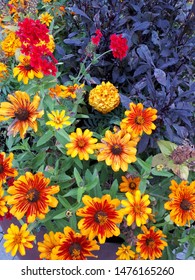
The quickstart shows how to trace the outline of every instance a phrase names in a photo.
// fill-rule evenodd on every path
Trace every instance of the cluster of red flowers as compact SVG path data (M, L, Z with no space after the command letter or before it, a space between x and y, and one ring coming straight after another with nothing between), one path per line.
M94 45L98 46L103 35L102 34L100 30L98 28L95 32L96 35L92 36L91 41Z
M22 22L18 23L19 29L16 33L18 37L19 37L22 44L21 48L21 52L25 54L26 55L30 56L30 66L35 67L35 68L40 70L44 75L51 75L55 76L57 71L57 69L55 65L57 61L50 50L46 47L46 45L49 41L50 40L49 35L49 30L46 26L46 25L41 23L40 20L34 20L29 18L25 18ZM40 45L37 45L41 43L45 43Z
M121 60L126 57L128 50L127 38L123 38L121 34L120 35L112 34L110 37L110 48L112 51L114 58L119 58Z

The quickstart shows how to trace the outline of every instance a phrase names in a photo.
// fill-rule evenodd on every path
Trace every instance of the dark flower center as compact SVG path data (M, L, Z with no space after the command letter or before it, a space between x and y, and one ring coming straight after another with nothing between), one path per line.
M122 149L123 150L121 145L116 144L112 146L111 149L112 153L115 155L120 155L122 153Z
M34 68L30 65L25 65L25 67L24 68L28 71L32 70Z
M83 139L79 139L77 142L78 147L82 148L86 145L86 141Z
M33 188L29 190L26 195L26 199L30 202L37 202L39 198L40 194L40 192L36 189Z
M79 259L81 250L81 246L80 244L75 242L76 243L72 243L69 248L69 252L73 259Z
M155 243L153 238L150 238L146 239L146 245L151 248L154 248L155 244Z
M27 120L29 116L29 111L28 110L23 108L19 108L15 113L15 116L18 120L23 121Z
M0 164L0 174L3 173L4 169L3 164Z
M180 204L181 209L187 211L189 211L191 208L191 203L187 200L185 199L184 198Z
M136 124L142 125L144 122L144 118L141 116L136 116L135 121Z
M135 190L136 188L136 183L132 182L129 183L129 187L131 190Z
M102 211L99 211L95 214L94 219L95 217L95 222L96 222L101 225L104 225L106 223L107 219L107 214L106 213Z

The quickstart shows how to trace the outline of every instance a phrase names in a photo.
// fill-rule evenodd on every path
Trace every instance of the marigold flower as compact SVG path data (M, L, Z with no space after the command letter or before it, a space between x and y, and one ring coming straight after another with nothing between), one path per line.
M23 81L24 84L28 84L29 79L34 79L34 77L41 78L43 78L43 73L36 68L31 66L30 61L30 56L28 56L20 55L19 58L20 63L15 67L14 67L13 71L14 77L18 76L18 82Z
M64 237L64 234L60 232L53 233L55 232L51 231L47 234L44 234L44 238L43 242L38 242L38 250L40 253L40 259L42 259L51 260L51 256L53 248L54 248L60 244L62 237Z
M162 255L162 250L168 245L166 241L165 241L160 238L166 238L166 235L163 234L161 230L159 230L155 231L155 227L153 226L149 228L151 229L147 229L146 226L142 226L141 228L143 232L143 234L139 234L137 237L138 240L136 244L136 250L144 260L148 259L153 260L161 257Z
M1 45L2 49L7 57L13 56L15 54L16 50L17 49L21 47L21 42L19 38L18 37L15 32L10 31L6 37L1 43Z
M137 105L133 103L129 103L130 110L125 111L125 116L126 114L127 118L122 119L121 125L120 123L121 128L126 129L127 131L132 133L132 135L142 135L144 131L146 134L150 135L152 132L156 127L153 121L157 119L157 110L150 107L145 109L143 108L143 104L139 103Z
M79 127L78 129L77 127L76 132L74 132L69 135L70 139L70 143L68 143L64 146L68 149L67 151L67 155L69 155L73 158L77 156L78 155L80 160L89 160L89 154L93 154L95 149L96 149L96 145L97 139L92 137L93 133L87 129L83 132Z
M70 126L71 122L67 120L71 117L67 116L65 116L65 110L62 110L60 113L59 110L55 110L57 111L52 111L52 114L49 113L47 114L50 120L46 122L46 125L50 125L54 127L56 128L54 129L62 129L64 125L68 126L69 124Z
M6 197L4 197L4 192L1 181L0 184L0 217L3 217L5 214L6 213L8 212L8 209L6 205Z
M42 24L46 24L46 26L49 26L53 19L53 15L52 17L48 12L46 12L40 15L40 21Z
M44 113L43 109L42 111L37 111L38 105L39 107L40 97L37 95L35 95L32 102L30 102L30 96L25 92L20 91L16 91L13 95L9 94L8 97L9 102L2 102L0 105L0 116L6 117L14 119L10 126L8 128L8 135L12 135L12 133L14 137L19 131L21 136L19 137L24 138L25 135L28 128L29 127L31 127L36 133L37 129L37 123L36 119L41 118Z
M118 91L118 90L112 83L108 82L107 83L103 82L101 84L96 86L95 88L90 91L89 96L89 104L96 110L102 113L102 114L106 114L110 112L115 109L119 105L120 101L120 97Z
M170 219L175 223L180 226L184 226L188 223L189 226L190 224L190 220L194 221L195 219L195 183L192 182L189 186L186 181L183 181L179 184L173 180L171 181L172 185L171 184L170 188L172 192L169 196L170 200L168 201L164 204L164 208L171 211L170 214Z
M30 223L34 222L37 217L40 219L44 219L46 214L49 212L49 207L55 208L58 204L58 200L52 195L59 192L59 186L56 185L52 186L48 186L50 182L50 179L44 177L43 173L39 172L33 175L31 172L27 172L12 183L14 184L9 187L7 191L9 195L7 198L7 203L12 206L10 213L15 216L18 220L22 219L25 214L28 222L26 223Z
M122 176L122 181L124 182L120 183L119 188L121 192L129 192L133 194L137 190L138 190L141 179L139 177L129 176Z
M8 72L7 67L4 63L0 62L0 82L1 82L8 76Z
M115 58L119 58L121 60L126 57L128 50L127 38L123 38L121 34L120 35L112 34L110 37L110 48L112 51L113 57Z
M26 248L30 248L29 249L33 248L32 241L34 241L36 237L34 236L36 235L30 235L30 233L27 229L27 225L26 223L21 226L23 227L20 228L12 223L8 229L6 234L4 234L3 238L8 241L5 241L3 246L4 246L6 253L11 252L11 256L15 256L18 250L23 257L26 253Z
M106 164L112 168L116 173L120 169L124 170L122 171L127 171L128 167L128 164L136 161L136 154L137 150L136 149L137 141L131 140L131 136L128 132L124 135L123 136L123 131L120 131L116 133L113 133L109 130L107 130L104 138L102 138L101 142L103 143L97 143L97 147L99 150L99 154L98 152L97 159L99 161L104 161L105 159Z
M51 258L53 260L86 260L88 256L89 257L97 257L91 253L91 251L98 250L100 248L96 240L89 240L83 235L79 233L76 233L76 232L68 226L64 228L64 236L61 240L59 246L54 247L52 251Z
M141 194L140 190L136 190L134 194L132 194L129 192L126 193L127 200L122 200L121 203L125 208L122 208L121 210L124 215L127 215L127 225L130 226L135 222L138 227L139 227L144 224L146 224L149 217L149 214L152 213L152 209L147 206L150 204L149 195L141 195Z
M119 256L115 259L120 260L127 260L134 259L135 257L135 251L134 253L131 249L130 251L131 247L130 245L126 246L123 243L120 248L119 246L118 249L116 253L117 256Z
M12 154L11 152L7 158L6 159L6 154L4 152L0 152L0 184L5 183L7 178L10 177L16 177L18 175L18 171L14 168L12 168L12 162L14 158L13 152Z
M77 210L76 215L83 217L78 223L78 227L83 235L88 237L91 241L97 236L99 243L101 244L105 243L105 239L113 236L117 236L120 234L120 230L117 224L120 224L123 218L123 213L116 209L120 205L120 201L117 199L111 199L110 195L107 194L102 196L102 198L95 197L93 198L87 195L83 196L82 200L85 205L84 207Z

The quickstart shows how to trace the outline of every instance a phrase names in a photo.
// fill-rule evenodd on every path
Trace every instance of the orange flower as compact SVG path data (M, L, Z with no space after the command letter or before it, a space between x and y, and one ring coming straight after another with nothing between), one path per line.
M136 250L144 260L148 259L153 260L161 257L162 255L162 250L164 250L164 247L168 245L166 241L165 241L160 238L166 238L166 235L163 234L161 230L157 230L155 233L155 227L153 226L149 229L148 229L144 226L141 227L143 234L139 234L137 237L138 240L136 244Z
M42 111L37 111L38 105L39 107L40 97L37 95L35 95L32 102L30 102L30 96L25 92L20 91L16 91L13 95L9 94L8 97L9 102L2 102L0 105L0 116L12 118L14 118L13 122L12 123L8 128L8 135L12 135L12 133L14 137L19 131L20 133L20 137L24 139L28 127L31 127L36 133L37 129L37 123L36 119L41 118L44 113L43 109Z
M64 228L64 236L61 240L59 246L54 247L52 251L51 258L53 260L86 260L88 256L89 257L96 257L90 252L94 250L99 250L99 247L96 240L92 240L92 241L88 240L85 236L79 233L76 233L76 232L68 226Z
M143 104L139 103L137 105L133 103L129 103L130 110L125 111L125 115L128 117L123 119L120 125L122 129L127 129L128 132L130 132L134 135L142 135L144 131L145 133L150 135L152 132L156 127L153 121L157 119L157 110L152 108L148 108L144 109Z
M56 198L52 195L59 192L59 186L48 186L50 182L50 179L44 177L43 173L39 172L34 175L30 172L26 172L25 175L20 176L17 180L14 181L12 186L9 187L7 191L10 196L7 197L7 203L12 206L10 213L15 216L18 220L22 219L25 214L27 218L27 223L31 223L35 221L36 217L40 219L44 219L46 214L49 212L49 206L53 208L57 206L58 202Z
M131 246L129 245L130 246L125 246L123 243L120 248L119 246L118 249L116 253L117 257L118 255L117 260L127 260L134 259L135 257L135 251L134 253L131 249L130 251Z
M124 182L120 183L119 188L121 192L129 192L133 194L137 190L138 190L140 182L141 179L139 177L129 176L122 176L122 181Z
M120 230L117 224L121 223L123 217L122 213L116 209L120 204L120 200L116 199L111 200L111 196L107 194L100 198L96 198L98 197L92 198L86 194L82 200L85 205L86 206L77 210L76 215L83 217L78 223L78 227L83 235L88 237L90 241L97 236L100 243L101 244L105 243L105 239L113 236L117 236L120 234Z
M6 159L6 156L4 152L1 152L0 155L0 183L2 183L6 182L6 178L9 177L16 177L18 174L17 170L13 168L12 167L12 162L14 157L13 153L10 153L8 157Z

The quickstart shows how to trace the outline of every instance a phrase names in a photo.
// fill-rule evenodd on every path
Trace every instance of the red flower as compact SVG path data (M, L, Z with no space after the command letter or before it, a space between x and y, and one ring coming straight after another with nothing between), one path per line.
M103 36L100 30L98 28L95 32L96 35L92 36L91 41L94 45L98 46L101 38Z
M49 41L49 30L46 26L46 25L41 23L40 20L34 20L29 18L25 18L23 21L18 23L19 29L16 33L20 39L22 45L29 44L32 46L33 45L37 44L41 41L45 41L47 44Z
M110 48L112 51L114 58L119 58L121 60L125 57L126 57L128 49L127 40L125 37L124 39L120 33L120 35L112 34L110 37Z

